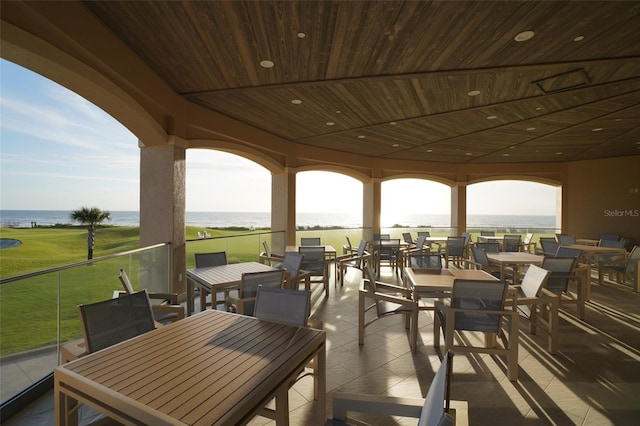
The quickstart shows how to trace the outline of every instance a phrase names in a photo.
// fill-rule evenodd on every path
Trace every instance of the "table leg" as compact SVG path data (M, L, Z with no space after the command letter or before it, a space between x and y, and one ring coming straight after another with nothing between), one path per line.
M73 398L61 392L59 383L56 379L54 386L54 404L55 426L78 426L78 402Z
M326 418L326 368L327 364L326 351L326 342L321 347L317 355L317 363L315 372L317 376L317 405L318 419L322 419L323 423Z
M276 392L275 397L276 402L275 403L276 407L275 412L275 421L276 425L285 426L289 426L289 412L288 389L288 383L284 383Z
M191 316L194 311L194 287L193 282L191 279L187 278L187 316Z

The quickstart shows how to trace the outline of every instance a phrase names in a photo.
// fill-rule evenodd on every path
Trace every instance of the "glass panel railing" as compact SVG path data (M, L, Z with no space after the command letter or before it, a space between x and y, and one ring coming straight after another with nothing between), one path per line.
M225 251L227 255L227 263L236 263L254 261L258 261L260 253L264 251L263 245L263 241L267 241L268 245L272 248L281 246L281 243L275 244L277 242L284 241L284 232L253 232L246 234L231 235L227 236L203 238L195 240L189 240L186 244L186 269L195 268L195 253L201 253Z
M342 255L342 246L348 243L345 237L349 237L352 245L356 247L362 239L370 240L372 237L371 228L313 228L311 229L298 229L296 232L296 244L299 244L301 238L312 237L320 237L321 241L324 245L328 245L333 246L336 250L338 255Z
M62 344L82 337L82 328L77 306L111 298L115 292L124 290L118 279L120 267L126 271L135 289L146 288L151 292L168 292L170 287L169 272L170 247L168 243L103 257L87 261L0 280L0 289L2 297L0 313L0 363L1 367L0 384L2 403L52 372L60 362Z

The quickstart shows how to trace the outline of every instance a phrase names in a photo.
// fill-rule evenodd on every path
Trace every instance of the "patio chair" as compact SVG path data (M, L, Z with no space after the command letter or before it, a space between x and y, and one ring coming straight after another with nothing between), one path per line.
M483 270L499 279L501 278L500 273L500 267L495 265L491 265L487 256L485 249L478 247L477 244L473 246L472 245L471 249L473 260L465 259L465 264L472 269L472 268Z
M378 268L378 273L383 263L386 263L392 270L395 274L400 269L402 262L402 255L400 247L400 239L384 239L379 242L380 245L377 258Z
M402 233L403 238L404 242L405 242L411 246L415 245L415 243L413 240L411 233L407 232L406 233Z
M390 234L373 234L373 240L376 241L384 240L388 240L391 238Z
M521 251L522 246L521 235L504 235L503 240L502 247L502 251L507 252L517 252Z
M486 253L499 253L500 251L500 244L497 242L476 242L474 245L475 247L483 249Z
M464 255L464 245L465 237L453 237L449 236L451 237L447 237L447 241L446 245L444 249L445 268L449 269L449 262L451 262L455 265L461 268L463 263Z
M556 236L557 242L562 245L569 245L576 244L576 240L574 236L565 234L558 233Z
M548 257L555 257L560 244L553 239L544 238L540 238L541 250L541 254Z
M419 269L442 269L442 255L438 253L432 254L408 254L408 266L412 268Z
M525 274L520 284L515 286L516 294L515 302L519 316L529 321L529 332L534 336L537 332L537 325L539 321L546 326L548 335L548 351L553 354L557 353L558 349L558 308L559 300L557 295L544 288L551 273L550 271L534 265L529 265Z
M351 254L356 252L358 250L352 244L349 237L347 236L345 236L345 238L347 242L347 244L343 245L343 255Z
M277 269L285 270L285 285L291 289L298 289L300 283L303 279L307 279L311 276L307 273L302 273L301 268L304 256L302 254L293 252L286 252L284 256L282 264ZM310 283L306 282L305 285L305 290L309 291Z
M307 326L310 310L310 292L305 290L296 290L274 287L267 287L258 285L255 299L254 316L258 319L302 327Z
M586 288L587 283L584 280L583 274L578 273L574 270L578 263L578 259L574 257L545 257L542 263L541 267L552 272L546 284L546 288L550 291L558 295L560 306L564 304L576 304L579 318L584 320L585 314ZM572 281L577 283L577 292L570 291L569 284Z
M343 393L338 392L331 394L333 411L332 418L326 422L324 426L332 426L350 424L349 412L354 412L390 416L418 418L418 425L430 426L439 425L468 424L468 410L466 401L451 401L450 396L453 356L453 352L447 351L430 385L425 398L412 398L365 394ZM354 424L364 424L359 420Z
M321 238L319 237L302 237L301 240L301 246L317 246L321 245Z
M430 231L418 231L417 233L418 237L422 236L426 237L430 237L431 235L430 236Z
M159 300L159 303L151 305L155 322L163 324L177 321L185 317L184 307L178 303L178 293L146 293L149 299ZM124 269L120 269L119 274L119 279L124 289L124 294L131 294L135 293L132 285ZM118 292L118 297L122 297L122 292Z
M156 328L152 310L146 290L142 290L131 294L124 294L119 297L89 304L82 304L78 306L87 353L92 353L152 330Z
M194 255L196 268L220 266L228 264L225 250L220 252L196 253ZM218 299L218 295L211 295L212 300L215 296L216 305L225 304L225 300L229 295L229 290L219 294L223 297ZM201 310L205 310L207 306L215 307L212 302L206 299L207 294L201 294Z
M304 256L302 260L301 269L309 273L309 284L318 283L324 284L325 297L329 297L329 263L326 258L324 246L300 246L298 253Z
M406 326L409 330L409 338L411 351L415 352L417 347L418 305L416 301L412 300L412 294L411 290L405 287L381 282L376 280L376 276L371 263L364 268L364 275L359 293L358 324L358 341L359 345L364 345L364 334L365 328L377 320L392 315L400 314L405 316L405 322ZM365 319L365 314L370 311L374 312L375 317L367 322ZM369 305L367 299L373 299L373 303Z
M254 310L257 291L259 286L267 288L282 288L284 284L284 270L243 273L238 291L238 298L230 296L227 299L228 311L249 316L254 316Z
M365 262L370 261L372 255L366 251L367 241L365 240L361 240L356 252L351 254L347 254L336 259L337 264L336 271L337 271L336 282L340 282L341 286L343 285L343 280L348 267L352 267L361 270Z
M618 241L620 238L619 234L601 234L600 239L601 240L607 240L614 241Z
M625 284L629 281L636 292L640 292L640 246L634 246L630 253L621 254L612 257L601 265L602 274L609 272L610 280L613 273L618 284Z
M435 301L435 311L433 327L434 338L433 343L435 348L440 346L440 328L442 328L445 342L445 350L452 350L456 353L486 353L498 355L507 355L507 375L510 381L517 381L518 373L518 313L512 300L511 309L504 309L507 287L507 283L503 281L467 280L456 279L453 286L450 304L439 301ZM485 334L485 346L474 345L473 341L465 337L461 339L461 344L455 345L454 333L464 331L480 332ZM502 347L498 347L496 336L501 336ZM508 332L508 339L504 332L505 328Z
M279 268L281 266L283 259L283 255L276 255L272 253L268 244L266 240L262 242L264 250L259 256L260 263L266 264L275 268Z
M537 244L533 239L534 234L532 233L527 233L523 241L522 246L523 251L526 252L534 254L536 253Z

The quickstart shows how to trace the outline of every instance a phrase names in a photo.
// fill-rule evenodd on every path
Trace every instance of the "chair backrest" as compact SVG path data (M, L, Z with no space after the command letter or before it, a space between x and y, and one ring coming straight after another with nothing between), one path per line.
M355 266L360 269L362 262L362 257L365 251L367 245L367 241L363 239L363 240L360 241L356 254Z
M219 266L227 264L227 257L225 251L219 251L221 252L199 253L195 253L195 262L196 268L207 267Z
M283 259L280 269L285 270L289 275L289 279L294 279L298 277L300 268L304 257L305 256L299 253L290 252L286 252Z
M321 245L321 238L319 237L302 237L301 240L301 246L317 246Z
M580 259L583 250L574 248L561 246L557 249L555 256L556 257L573 257L577 259Z
M464 243L465 237L453 237L449 236L451 237L447 237L447 242L446 251L449 256L464 256Z
M310 295L309 291L258 286L255 303L254 316L258 319L297 326L306 326L309 315Z
M636 268L640 259L640 246L634 246L630 253L625 269L625 273L634 279L635 279L636 275Z
M461 236L464 237L464 244L467 245L470 243L471 239L471 234L468 232L463 232Z
M271 256L271 251L269 246L266 240L265 240L262 242L266 256L270 258Z
M524 238L523 243L525 245L527 245L531 243L533 239L533 233L527 233Z
M471 280L455 279L452 290L451 305L452 308L458 308L466 310L466 312L455 312L455 330L461 330L478 331L496 333L500 330L501 315L492 313L472 312L480 310L502 311L504 307L504 301L507 289L507 283L503 281Z
M78 309L81 317L85 341L88 353L94 352L155 329L154 317L146 290L142 290L116 298L90 304L79 305Z
M486 231L481 231L480 234L482 236L495 236L495 231L488 231L484 230Z
M395 259L398 257L400 250L400 239L384 239L380 241L379 258L385 260Z
M496 253L500 252L500 248L499 243L495 242L476 242L475 246L482 249L487 253Z
M478 244L471 246L471 248L472 254L475 261L479 264L484 267L489 266L489 260L486 254L486 252L484 248L478 247Z
M374 270L371 262L369 262L364 269L364 287L366 291L373 294L377 292L376 279L376 274ZM375 304L376 308L376 315L379 317L384 315L384 309L379 300L374 297Z
M453 418L449 416L450 402L450 386L453 358L453 351L447 351L437 372L431 383L424 402L418 422L418 426L428 426L437 425L454 424Z
M133 294L134 290L132 285L124 269L120 269L119 274L119 279L123 286L127 294Z
M540 242L544 255L550 257L555 255L559 247L559 243L554 240L554 241L547 239L540 238Z
M347 236L345 236L347 243L346 247L347 246L350 249L352 249L352 244L349 237Z
M569 276L572 272L577 262L577 259L573 257L566 258L545 256L543 261L541 267L551 272L546 285L548 290L555 292L562 292L566 291L568 286Z
M376 241L386 240L390 239L390 234L373 234L373 238L375 242Z
M564 234L557 233L559 234L556 234L557 242L561 244L576 244L575 236Z
M426 239L427 237L423 235L417 237L416 244L415 244L417 249L423 249L426 243Z
M325 246L299 246L299 254L301 254L305 257L302 260L302 269L308 271L313 275L324 275L325 271Z
M600 239L601 240L605 240L618 241L619 239L619 234L601 234Z
M402 233L403 239L406 243L410 244L414 244L411 233L407 232L406 233Z
M419 269L442 269L442 258L441 254L437 253L438 254L410 254L408 258L409 260L409 267Z
M508 252L519 252L521 247L521 235L504 235L503 240L503 251Z
M417 234L419 237L422 236L426 237L430 237L430 231L418 231Z
M243 273L242 276L239 288L239 299L253 299L251 300L243 300L243 314L253 316L255 302L255 298L257 294L257 290L259 286L271 288L282 288L284 281L284 270L273 270L275 271L270 271Z
M542 288L546 284L551 272L535 265L529 265L527 270L521 282L518 293L518 297L531 298L538 297ZM531 309L530 305L523 305L519 304L517 308L519 312L529 318L531 314Z
M613 240L600 240L598 245L601 247L614 248L624 248L624 241L620 240L621 241ZM599 254L597 259L599 260L597 261L605 261L609 259L614 256L616 255L614 254L605 253L603 254Z

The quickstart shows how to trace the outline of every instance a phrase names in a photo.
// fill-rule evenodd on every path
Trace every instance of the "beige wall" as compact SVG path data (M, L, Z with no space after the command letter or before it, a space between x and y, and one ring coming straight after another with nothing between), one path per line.
M569 163L566 186L564 193L564 232L581 238L598 238L603 233L614 233L633 238L636 244L640 244L640 156L635 156L591 161L585 161Z

